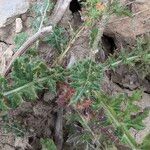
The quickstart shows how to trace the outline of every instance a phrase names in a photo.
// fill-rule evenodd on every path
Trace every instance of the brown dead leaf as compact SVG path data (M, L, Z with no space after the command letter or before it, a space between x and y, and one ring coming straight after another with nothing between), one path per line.
M105 6L102 2L98 2L96 5L96 9L99 11L104 11L106 7Z
M86 100L82 102L77 104L77 109L82 110L90 107L92 103L92 101L90 100Z

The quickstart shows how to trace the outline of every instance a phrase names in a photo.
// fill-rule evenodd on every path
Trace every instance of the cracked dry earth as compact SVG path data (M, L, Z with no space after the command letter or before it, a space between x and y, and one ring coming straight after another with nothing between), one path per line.
M14 150L19 147L22 150L28 149L32 149L37 150L41 148L39 144L39 137L49 137L54 132L55 112L56 109L54 104L49 104L49 99L55 99L55 95L51 95L51 93L45 93L43 97L43 94L36 103L26 103L21 106L16 110L10 112L11 120L16 119L24 123L25 128L28 126L30 129L30 133L26 133L25 138L18 138L12 133L7 133L4 129L0 128L0 150ZM106 56L112 51L112 46L118 49L122 46L125 47L131 47L134 45L136 37L145 35L145 34L149 36L150 28L150 0L136 0L129 6L134 16L133 18L112 16L104 31L103 40L103 46L107 49ZM0 66L0 73L4 70L7 65L7 63L13 54L14 52L13 50L15 46L13 39L18 32L25 31L31 35L33 34L30 28L30 23L33 17L28 10L31 4L35 4L36 0L14 0L10 2L9 0L0 0ZM130 70L125 66L119 66L115 72L111 71L107 73L109 74L106 78L103 85L103 90L111 95L116 94L120 92L124 92L130 95L133 91L137 89L142 88L144 92L141 99L137 104L143 109L149 107L150 107L150 77L148 76L143 80L134 70ZM79 38L73 44L67 57L67 62L70 63L75 62L84 58L88 57L89 53L89 48L88 46L89 42L87 38L89 34L89 30L84 30ZM82 23L81 17L76 16L73 18L71 13L68 9L60 23L60 25L66 29L66 36L70 37L71 33L67 32L70 30L70 23L75 31ZM39 50L42 58L49 64L52 64L48 60L53 60L57 55L53 49L48 45L43 42L39 45ZM145 129L139 132L131 129L132 134L135 138L139 144L147 134L150 133L150 114L144 121L145 125ZM126 4L130 2L129 0L122 0L121 3ZM10 5L14 6L12 12L8 12ZM21 23L19 23L15 20L19 18ZM0 120L0 127L2 124L2 120ZM17 8L19 2L19 11ZM98 56L98 62L101 57ZM5 12L6 18L3 17ZM113 46L112 44L111 40L113 40Z

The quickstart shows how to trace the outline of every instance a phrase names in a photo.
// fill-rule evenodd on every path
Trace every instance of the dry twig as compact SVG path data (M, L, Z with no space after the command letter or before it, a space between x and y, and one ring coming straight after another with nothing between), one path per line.
M52 32L52 26L47 26L49 27L46 27L42 29L29 38L18 50L13 56L6 69L2 75L5 76L7 76L9 72L11 69L13 63L16 59L27 51L30 46L32 46L35 41L42 37L43 37Z
M57 146L57 148L58 150L62 150L63 142L63 108L61 107L60 106L57 112L57 115L55 127L55 142Z

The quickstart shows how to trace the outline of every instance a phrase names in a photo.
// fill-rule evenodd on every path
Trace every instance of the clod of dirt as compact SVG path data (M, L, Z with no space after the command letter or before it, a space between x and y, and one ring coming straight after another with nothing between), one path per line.
M141 88L139 87L144 86L140 84L142 84L141 79L138 75L134 70L129 70L127 66L123 65L121 65L116 69L115 73L114 71L111 71L111 80L115 83L116 83L121 87L125 89L135 90Z
M27 126L27 132L29 136L28 136L29 138L24 141L26 142L18 142L24 145L22 146L27 146L31 145L33 150L35 148L36 150L40 149L40 138L51 138L55 129L55 115L56 107L53 103L49 103L49 104L42 101L39 101L35 103L26 102L21 105L21 106L14 110L12 110L9 112L9 116L13 122L14 120L17 121L22 125L23 125L25 129ZM38 144L38 148L37 146Z
M4 41L8 44L12 44L13 43L13 39L15 31L15 27L14 23L10 25L5 26L7 27L0 28L0 41Z
M45 92L43 98L43 99L45 102L49 102L53 100L56 96L56 94L51 92Z
M111 72L111 78L113 82L118 84L121 88L125 89L134 90L139 89L143 89L144 92L149 93L150 93L150 83L145 77L144 79L134 70L133 69L131 70L127 67L123 65L117 68L115 72Z
M2 129L1 127L0 132L0 150L15 150L14 143L15 139L15 136L11 133L5 133Z
M89 57L90 53L89 40L87 37L90 35L88 34L90 34L88 29L86 29L81 32L83 33L80 33L80 37L78 37L72 46L71 50L70 51L71 54L74 55L75 60L78 61L83 60L85 58Z
M39 48L39 52L40 56L47 64L51 65L54 61L57 56L58 55L56 50L54 49L48 44L44 42L40 42Z
M141 100L137 102L137 105L143 108L143 109L146 108L150 108L150 95L146 93L143 93L142 96Z
M141 83L143 86L144 93L145 92L149 94L150 94L150 82L148 80L144 79L145 80L141 81Z
M132 4L132 11L133 17L129 17L125 16L121 17L113 16L111 17L109 22L105 30L106 35L110 35L111 37L115 37L116 41L116 45L118 45L117 47L121 46L121 44L129 45L133 45L135 42L137 36L150 32L150 1L148 0L143 1L145 2L139 3L138 1L134 1ZM130 3L130 1L126 0L121 0L121 2L125 5L128 3Z
M31 130L33 130L37 137L43 137L47 138L52 136L51 135L52 131L50 130L54 130L54 115L52 113L54 107L47 105L43 104L45 103L39 102L33 107L33 114L29 114L26 118L23 118L23 121L27 127Z
M10 110L9 113L9 117L13 119L17 116L24 117L30 114L31 113L33 113L33 109L32 111L33 106L31 102L27 102L23 103L22 105L19 105L21 106L15 109Z
M28 138L26 138L16 137L15 139L15 143L14 146L15 144L15 149L20 150L22 150L31 149L31 145L29 145L28 140Z

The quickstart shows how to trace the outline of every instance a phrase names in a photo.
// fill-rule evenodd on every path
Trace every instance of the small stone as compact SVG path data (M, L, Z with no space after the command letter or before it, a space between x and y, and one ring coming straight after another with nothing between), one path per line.
M20 33L22 31L23 27L21 18L16 18L16 33Z

